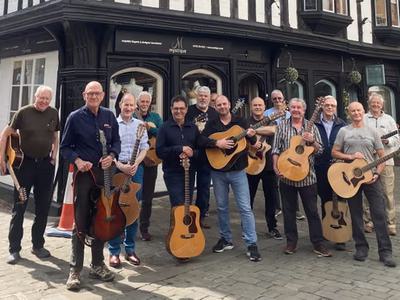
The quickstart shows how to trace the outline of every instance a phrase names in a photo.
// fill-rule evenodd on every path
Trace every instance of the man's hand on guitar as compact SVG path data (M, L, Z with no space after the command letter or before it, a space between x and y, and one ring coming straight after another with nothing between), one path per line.
M350 154L350 158L349 158L350 160L359 159L365 159L364 155L360 152L356 152L352 154Z
M88 161L85 161L79 158L78 157L75 161L75 165L77 166L78 170L78 171L83 172L89 171L92 167L92 163Z
M136 174L138 166L135 164L132 165L128 164L123 164L121 162L118 166L118 167L121 171L127 175L128 175L132 176Z
M311 144L315 142L314 135L312 133L308 132L304 132L302 136L305 141Z
M192 157L193 155L193 151L191 147L187 146L183 146L183 148L182 153L187 157Z
M372 179L369 181L364 183L367 184L371 184L377 181L380 175L381 174L379 174L375 172L373 175Z
M381 139L382 143L385 145L387 145L389 142L389 140L387 139Z
M256 134L256 130L252 128L249 128L247 131L247 135L248 137L252 137Z
M258 139L257 142L253 145L251 146L254 147L257 151L261 149L262 145L262 144Z
M106 156L101 158L100 161L99 161L103 170L108 168L112 165L114 158L112 155L108 155Z
M224 138L216 141L216 147L217 147L221 149L232 149L236 143L232 140Z

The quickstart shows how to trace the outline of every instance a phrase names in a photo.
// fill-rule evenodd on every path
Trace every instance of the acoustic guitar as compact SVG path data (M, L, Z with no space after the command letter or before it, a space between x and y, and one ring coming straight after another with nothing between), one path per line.
M222 139L226 138L235 142L234 147L230 149L221 149L216 147L212 148L206 148L206 154L210 164L214 169L221 170L229 169L236 161L241 153L247 149L247 142L245 138L244 138L247 134L247 129L245 130L238 125L234 125L229 129L223 132L217 132L210 135L209 138L216 140ZM256 129L269 123L286 113L284 110L273 114L268 117L264 117L261 121L251 126L251 128Z
M145 165L149 167L158 165L163 161L157 156L156 151L156 137L152 137L148 139L149 148L147 152L146 156L143 161ZM137 108L135 111L135 116L140 120L146 123L152 128L156 128L156 125L152 122L146 122L141 115L140 111Z
M189 185L189 171L190 163L188 158L182 159L182 165L185 171L184 194L185 201L184 205L176 206L172 208L171 213L170 229L166 241L166 248L170 254L179 259L185 259L199 256L203 251L205 247L205 238L200 225L200 211L198 207L191 204Z
M22 163L23 159L23 153L20 147L20 138L19 134L12 134L7 138L6 151L6 162L8 171L12 179L16 189L18 191L19 199L18 203L23 204L27 200L27 196L25 188L21 186L15 174L14 169L19 169Z
M257 175L263 171L266 164L266 154L271 148L271 147L266 141L267 136L262 136L258 139L262 146L258 149L254 149L254 147L249 147L248 152L248 165L246 169L246 173L250 175Z
M326 214L322 221L322 225L323 235L327 240L337 243L344 243L352 239L352 230L351 217L349 209L347 202L342 201L338 201L337 195L333 191L332 201L327 201L324 205L325 210Z
M119 204L121 208L124 213L126 220L126 226L133 224L137 220L139 216L140 210L140 206L138 201L136 197L137 192L140 190L141 185L131 181L132 177L123 173L118 173L113 176L112 182L114 186L120 188ZM129 164L132 165L135 163L137 154L140 142L146 128L142 125L139 125L136 134L136 139L135 143Z
M399 129L397 129L393 131L381 136L381 139L387 139L399 133Z
M332 164L328 170L328 180L334 191L338 195L343 198L350 198L354 196L358 191L360 187L363 183L371 181L373 177L372 169L390 159L400 153L400 149L397 150L382 157L370 163L369 163L364 159L356 159L349 163L343 162L337 162Z
M296 135L291 137L290 141L289 148L279 155L277 163L277 167L280 173L286 178L292 181L300 181L304 179L309 173L310 164L309 163L309 159L310 155L314 152L314 146L308 146L304 140L301 135ZM325 99L321 97L316 100L315 107L314 111L305 129L305 132L311 132L313 124L318 117L321 109Z
M119 204L119 197L120 193L118 189L111 188L111 173L112 167L104 170L104 186L101 190L100 196L96 204L96 210L92 224L92 230L95 237L104 242L111 240L120 235L124 230L126 223L125 216ZM108 154L105 135L103 130L99 130L100 140L102 147L103 156L107 156Z

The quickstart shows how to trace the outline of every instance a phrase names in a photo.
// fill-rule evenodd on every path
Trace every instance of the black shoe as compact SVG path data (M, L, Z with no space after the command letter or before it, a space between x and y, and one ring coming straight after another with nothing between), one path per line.
M336 243L335 246L335 250L340 251L345 251L346 249L346 244L344 243Z
M220 238L217 243L213 248L213 252L218 253L220 253L224 251L225 250L230 250L234 248L234 247L232 243L227 241L223 238Z
M279 231L275 228L269 231L269 235L274 239L278 240L282 240L283 238Z
M248 246L248 248L247 253L246 253L250 260L251 261L257 262L262 260L260 253L258 252L258 248L256 244L255 244Z
M356 252L353 256L354 260L363 262L364 261L367 259L368 255L368 251L362 250L356 250Z
M12 265L17 264L17 263L21 258L21 257L19 253L20 252L12 252L14 253L10 253L8 257L6 263L7 261L7 263Z
M41 259L50 257L51 255L49 251L47 249L43 248L38 249L32 248L31 251L31 253L38 257L38 258L42 258Z
M385 266L395 268L397 264L396 263L392 258L393 257L389 256L387 257L381 257L380 260Z

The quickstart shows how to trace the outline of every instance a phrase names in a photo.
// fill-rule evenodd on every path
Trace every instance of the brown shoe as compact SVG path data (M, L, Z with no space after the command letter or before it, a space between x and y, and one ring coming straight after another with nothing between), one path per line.
M373 229L373 225L370 223L366 223L364 226L364 232L367 233L372 233Z
M204 219L202 219L201 218L200 223L201 228L208 229L212 228L211 227L210 225L206 223Z
M396 228L388 228L388 231L389 235L394 236L396 236L397 232L396 233Z
M320 244L315 246L314 247L313 252L315 253L320 257L331 257L332 255L330 251L322 244Z
M151 241L152 237L152 236L149 232L145 231L147 232L141 232L141 239L144 241Z
M140 265L141 262L137 255L136 256L135 252L131 252L133 253L128 253L125 255L125 259L132 264L138 266L136 265Z
M120 268L121 266L121 262L119 256L120 255L111 255L109 258L109 263L110 267L116 268Z
M285 247L284 253L288 255L294 254L297 250L297 246L294 244L287 244L286 249Z

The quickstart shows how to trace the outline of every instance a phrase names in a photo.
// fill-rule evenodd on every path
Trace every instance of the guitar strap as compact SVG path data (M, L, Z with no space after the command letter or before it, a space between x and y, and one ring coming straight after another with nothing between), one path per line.
M76 233L79 239L87 246L91 247L95 238L92 231L92 221L89 222L89 226L86 228L81 228L81 223L77 220L76 205L75 206L76 200L76 193L75 186L76 178L79 172L77 169L74 175L72 184L73 190L73 199L74 209L75 227ZM101 191L100 185L99 187L96 182L95 176L92 170L89 170L91 176L94 183L94 186L90 189L89 194L89 220L93 220L96 213L96 203L100 197Z

